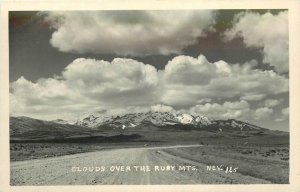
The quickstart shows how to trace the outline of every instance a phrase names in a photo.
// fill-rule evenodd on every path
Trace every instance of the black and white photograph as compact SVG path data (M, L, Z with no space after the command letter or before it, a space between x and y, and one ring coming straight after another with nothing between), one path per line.
M9 181L11 186L128 185L192 185L215 184L290 184L290 127L289 114L290 110L289 35L289 9L241 9L123 10L13 10L8 12L9 76L9 132L10 176Z

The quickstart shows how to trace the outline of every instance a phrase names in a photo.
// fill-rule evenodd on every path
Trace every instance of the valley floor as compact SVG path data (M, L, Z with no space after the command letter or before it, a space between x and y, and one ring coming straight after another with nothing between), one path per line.
M264 147L258 146L241 146L195 145L179 145L163 147L141 145L140 147L119 148L115 147L103 149L99 151L74 154L57 157L49 157L42 159L38 159L19 161L12 161L11 166L11 185L72 185L113 184L117 185L122 184L226 184L246 184L275 183L288 183L288 172L289 168L288 159L288 150L287 146Z

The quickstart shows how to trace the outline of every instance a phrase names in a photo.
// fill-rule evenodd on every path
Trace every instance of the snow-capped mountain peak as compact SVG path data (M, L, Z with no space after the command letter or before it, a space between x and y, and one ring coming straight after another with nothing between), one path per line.
M192 122L194 119L191 115L187 114L182 114L180 115L179 115L176 117L180 123L184 124L188 124L192 123Z
M97 114L97 115L93 114L85 117L76 121L76 125L86 126L89 127L96 128L102 125L108 125L118 127L124 129L137 126L141 124L150 123L157 126L161 126L179 124L207 125L212 122L206 117L202 116L196 116L184 113L180 113L149 111L150 112L136 113L132 113L120 115L109 115L103 114L101 115Z

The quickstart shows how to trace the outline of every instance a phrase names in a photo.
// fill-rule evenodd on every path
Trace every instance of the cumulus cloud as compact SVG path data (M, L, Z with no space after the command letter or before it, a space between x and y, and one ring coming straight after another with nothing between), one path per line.
M175 106L200 104L204 98L215 99L224 99L238 97L243 100L260 100L269 95L276 95L276 94L288 91L288 79L279 75L272 71L263 71L255 69L252 69L252 62L241 65L235 65L229 64L224 61L219 61L211 64L202 54L197 58L186 56L178 56L169 61L162 73L163 89L164 92L161 99L164 104Z
M281 112L283 115L288 116L289 114L289 107L282 109Z
M214 103L207 103L203 105L197 105L189 109L189 112L196 115L199 114L205 115L210 118L217 119L224 119L222 120L230 119L234 119L246 121L256 121L269 119L273 114L274 113L273 109L266 107L252 109L250 105L247 101L241 100L242 101L237 101L231 102L227 101L222 104Z
M243 96L241 96L242 101L243 100L254 101L258 101L263 99L264 97L265 99L266 94L253 94L247 95L247 94Z
M276 71L280 73L288 72L289 68L288 39L288 11L283 11L275 15L268 12L262 15L258 13L248 12L243 12L237 15L233 23L233 27L225 32L225 40L231 40L238 37L242 38L246 46L251 47L262 48L263 55L264 57L263 62L268 63L272 66L274 66Z
M289 117L289 107L285 107L287 108L283 108L281 111L281 116L280 117L275 120L277 121L283 121L288 119Z
M158 105L151 106L151 111L158 112L175 112L174 108L173 107L160 104L156 104Z
M151 110L150 108L152 107L149 106L127 106L120 108L116 108L108 109L103 111L103 115L113 116L118 115L122 115L130 113L134 113L147 112Z
M278 105L282 102L282 99L266 99L264 103L266 107L274 107Z
M269 118L274 112L273 109L266 107L262 107L264 108L259 108L255 110L254 117L255 120L260 120Z
M14 102L18 102L20 104L26 105L28 106L51 105L72 104L74 99L76 99L78 95L77 95L69 89L67 87L65 83L56 79L51 78L47 79L40 79L35 83L27 80L23 77L20 77L17 81L13 82L10 87L12 95Z
M156 68L152 66L130 59L126 59L116 58L111 62L95 60L96 59L87 59L81 58L74 61L66 67L62 75L68 85L82 94L91 99L100 101L111 104L123 105L140 104L151 104L156 96L156 89L158 82L158 77Z
M49 118L58 112L63 111L67 113L81 113L85 111L107 109L115 107L143 105L150 105L157 102L157 88L158 80L157 71L153 66L144 64L134 60L117 58L110 62L81 58L75 60L67 66L60 77L44 79L40 79L36 82L31 82L22 77L16 81L11 83L10 90L11 113L17 115L26 115L38 117L44 116Z
M224 102L223 104L213 103L207 103L203 105L197 105L189 109L190 113L195 115L200 114L204 114L208 117L214 119L238 119L247 120L251 118L251 112L249 103L247 101L241 100L243 101L231 102Z
M45 15L45 19L51 26L55 28L55 32L52 35L50 42L52 46L64 52L107 54L111 54L140 56L154 54L161 54L180 53L183 48L195 42L198 37L204 36L206 31L213 30L213 25L215 22L215 12L207 10L199 10L195 11L93 11L87 12L75 11L53 12L43 12L39 14Z
M37 118L46 119L54 119L59 117L68 119L72 117L77 113L82 113L82 111L87 110L90 105L91 107L94 103L89 100L85 100L80 94L73 91L62 81L55 79L51 78L47 79L40 79L35 83L28 80L21 76L18 80L10 84L10 113L13 115L21 116L23 115Z
M251 64L235 65L229 64L224 61L219 61L214 63L210 62L201 54L198 58L186 56L178 56L169 61L164 70L159 71L154 67L132 59L117 58L110 62L100 60L80 58L73 61L62 71L61 75L32 82L22 77L10 84L10 91L11 113L17 115L26 115L39 118L41 117L49 119L63 111L65 116L74 114L75 115L89 111L111 110L113 114L121 111L130 112L147 110L158 111L174 111L173 107L177 109L185 108L196 105L194 112L203 110L214 117L218 114L222 114L221 118L241 118L250 110L247 100L260 99L267 96L274 95L288 91L288 79L271 71L263 71L252 69ZM267 102L266 107L274 106L275 102L271 100ZM229 99L237 102L226 102L222 105L216 103ZM268 113L262 109L256 113Z
M157 112L167 112L176 113L179 111L176 111L173 107L165 105L159 104L155 104L157 105L141 106L128 106L105 109L97 111L93 110L87 111L84 113L78 114L76 119L80 118L81 119L86 117L92 114L96 114L106 116L110 116L123 115L131 113L138 113Z
M198 58L194 58L189 56L178 56L172 59L165 67L164 77L166 81L175 84L192 85L190 86L197 85L202 85L209 84L210 80L216 76L217 71L216 69L218 65L215 66L210 64L202 54ZM231 71L230 70L226 63L223 63L222 68L218 67L219 71L221 71L221 69L227 69L227 71L225 70L227 73Z

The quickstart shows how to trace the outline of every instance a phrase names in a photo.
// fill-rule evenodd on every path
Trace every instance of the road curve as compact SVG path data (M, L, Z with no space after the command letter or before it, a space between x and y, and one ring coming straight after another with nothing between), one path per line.
M164 149L172 149L188 147L203 147L200 145L180 145L178 146L135 148L115 149L84 153L41 159L16 162L11 162L11 184L16 186L21 185L100 185L111 184L115 185L128 184L174 184L231 183L269 183L267 181L244 175L237 173L229 174L222 171L207 171L207 165L178 156L167 153ZM187 166L194 166L192 168ZM182 167L186 168L184 171Z

